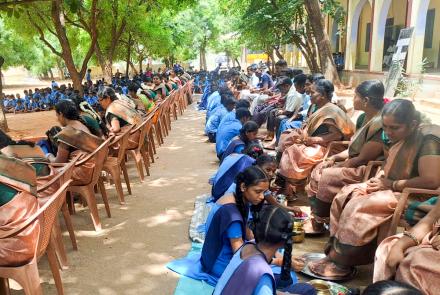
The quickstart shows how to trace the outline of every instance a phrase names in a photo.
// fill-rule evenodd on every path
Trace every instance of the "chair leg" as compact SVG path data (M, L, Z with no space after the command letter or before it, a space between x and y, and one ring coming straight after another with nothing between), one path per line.
M125 202L123 190L121 180L122 182L121 178L120 173L121 175L121 171L119 166L115 166L113 167L106 167L106 171L110 174L113 180L118 196L120 204L123 205Z
M60 274L57 263L56 254L55 256L55 251L52 246L50 242L47 248L46 253L48 258L49 264L55 283L58 295L64 295L64 291L62 282Z
M127 169L125 163L125 161L123 160L120 165L121 165L122 173L123 171L124 178L127 188L129 195L132 195L132 192L129 178Z
M154 164L154 155L157 153L155 143L153 132L153 127L150 132L149 137L150 147L152 151L151 156L152 154L152 161Z
M62 213L64 217L64 220L69 233L70 238L72 243L72 246L74 250L78 250L77 245L75 234L74 232L72 220L67 207L67 203L65 202L64 202L61 208Z
M105 207L108 218L111 218L111 214L109 205L108 198L105 188L102 178L99 178L97 185L98 185Z
M89 185L84 187L84 188L81 192L86 201L90 211L90 213L95 230L95 231L99 231L102 229L97 206L96 199L93 187Z
M160 131L160 127L159 122L154 126L154 130L156 135L157 142L159 146L162 144Z
M17 282L23 288L25 295L43 295L42 289L40 284L40 280L37 263L36 261L33 262L22 267L22 268L18 274L11 278Z
M67 269L68 267L68 262L66 253L64 245L62 241L61 230L58 218L56 218L52 229L50 239L50 243L52 243L56 254L57 260L61 269Z
M141 182L143 182L144 178L144 174L142 161L142 157L137 151L131 150L133 151L130 151L133 158L135 162L136 166Z
M68 191L67 190L66 196L69 212L70 216L71 215L75 214L75 209L73 195Z
M148 147L147 147L149 151L149 155L151 160L151 164L152 163L156 162L154 160L154 152L153 148L154 144L154 141L149 141L148 143Z
M145 151L139 151L140 154L143 160L146 172L147 172L147 176L150 176L149 165L149 158Z
M9 284L8 279L6 278L1 278L0 276L0 294L3 295L10 295Z

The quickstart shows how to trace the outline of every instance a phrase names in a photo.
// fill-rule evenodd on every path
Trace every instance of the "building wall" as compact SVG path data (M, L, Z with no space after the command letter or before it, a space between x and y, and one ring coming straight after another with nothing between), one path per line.
M427 59L434 67L435 68L439 68L440 66L438 63L440 46L440 1L436 0L431 0L429 5L428 10L435 9L434 28L432 43L432 48L424 48L423 53L423 57Z
M370 36L367 36L367 27L370 22L370 35L372 29L371 24L372 10L370 5L368 1L367 1L362 9L359 21L357 38L356 63L356 67L367 67L369 63L369 47L366 48L366 45L369 40Z

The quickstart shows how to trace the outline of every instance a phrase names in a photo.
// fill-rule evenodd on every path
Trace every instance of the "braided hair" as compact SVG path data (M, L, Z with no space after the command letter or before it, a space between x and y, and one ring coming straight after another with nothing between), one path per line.
M269 182L266 175L262 170L255 166L251 166L246 169L242 172L237 175L236 180L236 190L234 194L235 202L238 209L245 223L248 218L248 212L247 208L245 204L244 195L241 188L242 184L247 187L258 185L261 182ZM258 213L264 203L262 202L257 205L251 205L251 210L253 217L253 219L258 218Z
M66 119L71 120L76 120L80 122L85 126L91 131L93 135L99 136L99 135L96 129L88 123L82 118L81 117L78 109L75 104L72 100L62 100L55 105L55 110L57 114L62 114Z

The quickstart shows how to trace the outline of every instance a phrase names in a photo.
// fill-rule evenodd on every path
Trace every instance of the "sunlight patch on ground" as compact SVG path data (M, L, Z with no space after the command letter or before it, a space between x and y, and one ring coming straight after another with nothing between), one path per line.
M139 220L140 223L145 223L149 224L146 226L150 227L153 227L171 222L172 221L179 221L183 219L185 217L178 210L172 209L168 209L165 213L161 213L157 215L151 217L145 218Z

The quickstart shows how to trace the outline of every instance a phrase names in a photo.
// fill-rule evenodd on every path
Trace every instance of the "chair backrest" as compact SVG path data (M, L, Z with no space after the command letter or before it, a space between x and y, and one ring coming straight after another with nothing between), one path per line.
M40 216L39 214L40 230L37 253L36 256L40 257L44 254L50 239L52 229L56 218L65 200L66 190L70 184L72 180L69 179L63 183L60 187L48 200L38 211L42 210ZM68 171L73 169L73 165L69 167Z
M94 165L95 165L91 181L92 184L96 184L99 178L101 172L108 153L108 148L110 143L114 138L114 134L107 139L94 151L88 155L83 159L77 162L75 166L80 166L90 161L95 161Z
M120 135L115 137L113 141L109 144L109 148L110 147L114 145L118 145L118 149L117 162L119 164L123 161L129 141L129 137L133 128L131 127L126 130Z

